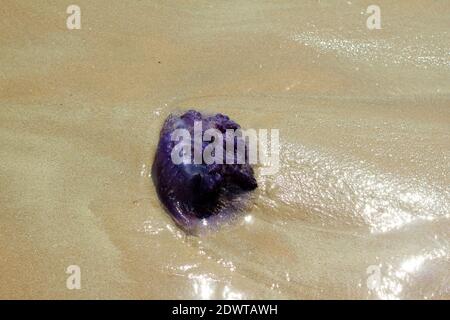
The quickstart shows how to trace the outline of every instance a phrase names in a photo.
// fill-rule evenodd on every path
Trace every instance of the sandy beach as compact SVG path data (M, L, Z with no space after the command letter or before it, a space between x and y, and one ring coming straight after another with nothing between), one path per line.
M0 299L450 299L450 1L376 1L381 10L381 30L369 30L366 25L368 1L158 1L76 0L81 10L81 30L67 29L67 1L2 0L0 14ZM193 108L209 113L223 112L247 128L280 129L280 170L276 175L262 176L256 167L257 184L254 203L236 222L204 237L188 236L175 225L157 198L150 172L160 129L168 114ZM81 272L81 290L69 290L66 285L69 265L79 265ZM370 284L376 274L376 285Z

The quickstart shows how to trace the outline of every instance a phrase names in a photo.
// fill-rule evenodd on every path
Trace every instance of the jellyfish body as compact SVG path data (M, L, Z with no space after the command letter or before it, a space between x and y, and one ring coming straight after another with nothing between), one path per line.
M246 156L248 144L241 136L234 136L230 155L230 149L226 147L225 139L219 147L222 148L223 161L216 161L212 163L203 159L195 161L195 142L202 155L209 143L203 140L203 134L209 129L214 129L225 137L227 130L240 130L240 126L228 117L222 114L210 115L203 115L199 112L190 110L180 116L170 115L165 121L160 133L160 137L152 169L152 177L160 200L177 225L188 233L195 233L210 226L216 226L245 207L248 199L248 192L256 188L257 184L252 167ZM182 142L184 147L188 146L188 156L184 155L184 162L174 161L174 151ZM188 134L188 141L181 141L174 138L174 131L182 129ZM201 125L201 136L196 135L194 128L197 124ZM244 144L244 149L237 148L240 142ZM233 159L233 163L230 163L229 159ZM210 140L215 142L216 137Z

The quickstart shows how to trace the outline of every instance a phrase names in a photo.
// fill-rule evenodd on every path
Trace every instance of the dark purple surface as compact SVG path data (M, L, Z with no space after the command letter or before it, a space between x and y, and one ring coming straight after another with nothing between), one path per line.
M251 165L247 161L243 164L192 164L174 164L171 158L172 149L179 142L171 140L171 133L176 129L184 128L190 131L193 145L194 129L194 121L202 121L202 131L215 127L225 135L225 129L237 129L241 127L223 114L210 115L206 116L194 110L190 110L180 116L170 115L166 120L161 130L160 137L152 169L152 176L159 198L176 223L187 232L194 232L200 226L207 226L210 221L219 221L218 217L224 218L237 212L244 206L245 198L245 193L256 188L257 184ZM237 157L237 140L242 138L236 137L235 142L234 156ZM203 151L208 142L203 142ZM224 158L226 153L224 145ZM192 147L192 160L194 155Z

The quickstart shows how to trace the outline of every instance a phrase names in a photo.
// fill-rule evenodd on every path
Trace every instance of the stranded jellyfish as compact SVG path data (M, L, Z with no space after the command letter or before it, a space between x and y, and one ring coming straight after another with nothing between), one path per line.
M248 142L243 135L239 125L224 114L203 115L199 112L190 110L180 116L170 115L165 121L161 130L152 170L152 177L160 200L177 225L186 232L195 234L205 228L216 227L225 220L233 216L244 208L248 200L249 191L258 187L249 158Z

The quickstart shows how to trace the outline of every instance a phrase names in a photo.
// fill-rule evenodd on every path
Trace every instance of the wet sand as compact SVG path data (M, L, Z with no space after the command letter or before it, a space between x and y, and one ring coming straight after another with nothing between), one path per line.
M66 30L66 3L40 4L33 1L3 0L0 13L0 298L138 298L225 299L382 298L450 298L450 47L449 22L450 4L446 1L381 1L382 30L367 30L366 1L351 1L333 4L319 2L217 1L140 1L129 5L121 1L76 1L81 8L82 30ZM187 236L175 226L158 200L149 174L160 128L168 113L190 108L227 114L246 128L280 129L280 172L273 176L262 176L256 171L260 187L256 190L254 205L235 223L205 237ZM65 270L70 264L81 267L81 290L67 290ZM366 285L374 266L380 273L378 287Z

